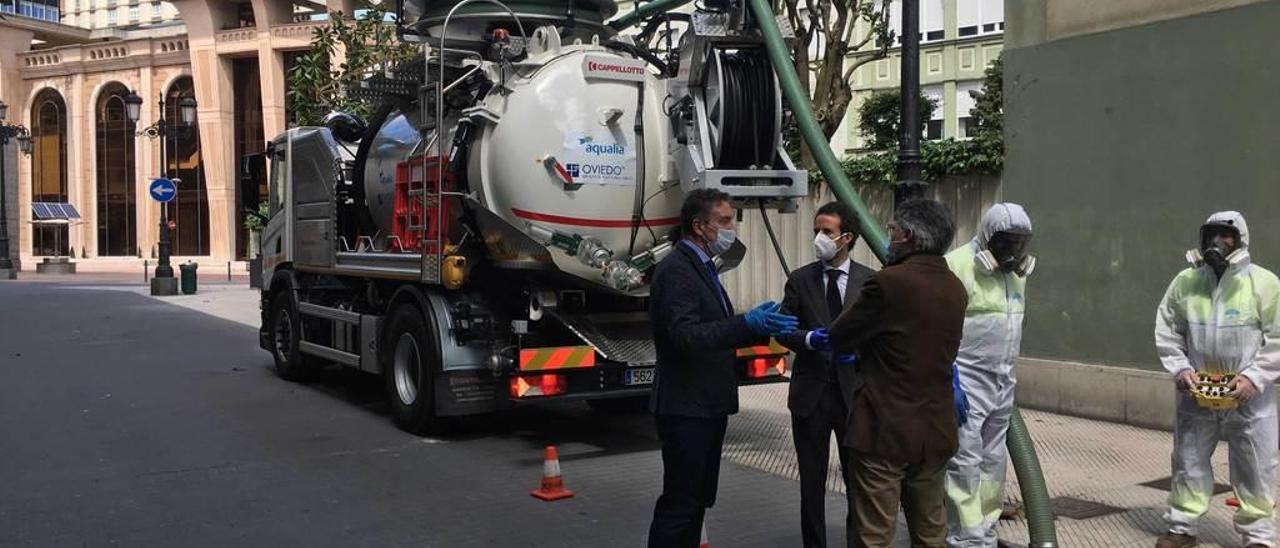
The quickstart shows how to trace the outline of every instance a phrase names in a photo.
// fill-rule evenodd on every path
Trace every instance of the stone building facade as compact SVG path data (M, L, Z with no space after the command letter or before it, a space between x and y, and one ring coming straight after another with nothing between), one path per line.
M6 151L7 206L13 255L27 268L47 255L72 255L83 267L130 268L156 255L160 209L146 193L150 179L164 174L180 179L178 196L169 209L174 225L174 257L216 264L240 260L248 255L248 237L237 201L238 157L262 150L267 140L285 129L285 59L309 48L313 28L327 23L319 15L335 9L352 14L356 0L178 0L161 5L161 14L172 8L174 17L132 25L92 28L10 15L0 22L0 99L9 105L8 122L29 128L34 139L31 156L20 155L12 143ZM32 202L68 202L80 212L82 220L69 226L33 224ZM99 15L113 0L63 0L63 22ZM145 100L136 126L126 118L123 97L131 90ZM184 97L194 97L198 104L196 122L183 125L176 104ZM164 116L169 131L164 139L139 134ZM128 10L130 4L151 6L134 0L109 9ZM162 139L167 156L167 170L162 165Z

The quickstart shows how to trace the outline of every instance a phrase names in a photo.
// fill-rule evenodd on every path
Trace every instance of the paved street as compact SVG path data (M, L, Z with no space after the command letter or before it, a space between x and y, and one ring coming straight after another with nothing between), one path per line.
M647 419L596 417L581 403L476 421L467 436L442 440L417 438L394 429L383 407L380 383L369 377L336 373L309 387L276 378L268 354L258 349L253 328L140 295L136 286L21 283L0 283L0 363L0 485L0 546L216 546L239 545L386 546L641 546L660 483L660 461ZM720 502L710 515L709 533L723 546L796 546L798 488L786 478L727 462L723 470ZM559 444L566 481L577 498L546 504L529 497L542 471L542 446ZM212 286L186 302L215 301L220 288Z
M257 297L241 285L204 284L199 295L153 300L137 282L116 277L30 278L0 288L0 452L6 464L0 468L0 546L194 545L641 546L662 473L656 440L647 416L597 416L580 404L565 404L469 421L465 434L445 439L417 438L394 429L385 411L380 382L371 377L334 371L313 385L296 385L276 378L268 355L256 347ZM1058 529L1061 546L1150 546L1161 529L1163 490L1142 484L1168 476L1169 433L1026 411L1053 496L1101 504L1082 509L1100 515L1078 519L1059 515ZM718 504L708 517L712 546L798 546L798 487L783 385L743 389L743 411L730 421ZM577 498L546 504L528 497L541 472L541 447L548 442L559 445L566 482ZM1236 546L1224 493L1216 496L1202 532L1202 546ZM832 544L842 541L840 487L832 471L828 515ZM1001 537L1017 545L1028 542L1024 521L1002 522ZM1227 477L1224 446L1214 457L1220 483Z

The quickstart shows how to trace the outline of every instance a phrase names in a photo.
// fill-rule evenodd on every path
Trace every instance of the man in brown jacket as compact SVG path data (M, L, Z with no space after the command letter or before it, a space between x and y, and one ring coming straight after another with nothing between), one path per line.
M944 467L957 449L957 422L952 389L952 367L962 338L967 296L962 283L952 274L943 256L955 235L954 219L943 205L933 200L911 200L900 205L890 226L891 238L888 265L863 284L858 299L833 322L828 336L837 353L857 353L857 367L864 382L852 398L845 444L853 451L854 505L857 538L851 545L877 548L893 546L897 511L901 502L914 547L943 547L945 542Z

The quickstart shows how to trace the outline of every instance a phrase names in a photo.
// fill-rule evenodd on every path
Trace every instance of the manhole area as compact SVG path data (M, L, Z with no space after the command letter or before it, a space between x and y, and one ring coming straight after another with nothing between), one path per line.
M1171 476L1169 476L1139 484L1139 485L1164 491L1171 491ZM1214 483L1213 488L1213 494L1217 495L1229 492L1232 490L1229 485L1220 483Z
M1083 520L1095 518L1124 511L1126 509L1091 501L1070 497L1063 496L1053 498L1051 502L1054 509L1055 515L1076 520Z

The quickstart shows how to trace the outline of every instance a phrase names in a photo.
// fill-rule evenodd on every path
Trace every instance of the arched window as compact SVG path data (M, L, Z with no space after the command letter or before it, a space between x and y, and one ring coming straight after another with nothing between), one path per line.
M44 89L36 96L32 109L32 202L68 202L67 153L67 112L66 105L61 95L53 89ZM69 254L68 225L35 224L32 231L32 253L36 256L64 256Z
M204 178L197 122L189 125L183 123L180 110L180 102L183 98L194 97L193 78L183 77L174 82L166 94L164 116L168 127L165 146L168 158L164 171L170 178L180 179L177 196L170 205L169 217L176 225L176 229L172 234L172 254L184 256L202 256L210 254L209 223L209 214L206 182Z
M136 235L136 214L135 143L134 128L127 116L124 97L129 91L121 83L110 83L102 89L96 104L96 155L98 256L131 256L139 254Z

